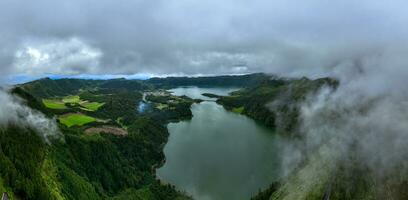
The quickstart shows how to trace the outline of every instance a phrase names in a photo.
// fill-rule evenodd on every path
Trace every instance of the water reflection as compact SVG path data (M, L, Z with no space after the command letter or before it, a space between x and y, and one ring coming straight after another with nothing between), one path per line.
M164 151L166 158L165 166L157 170L158 176L165 181L173 184L181 190L185 190L196 199L201 200L248 199L262 188L266 187L278 177L280 166L279 148L280 140L271 130L258 124L245 116L226 111L223 107L213 102L204 102L192 105L193 118L189 121L184 121L177 123L171 123L167 126L170 133L169 140L165 147ZM204 92L208 92L225 95L229 90L215 88L200 90L200 88L177 88L175 94L197 98Z
M189 87L181 87L169 90L173 95L180 96L185 95L191 98L195 99L210 100L214 100L214 98L207 97L202 95L204 93L209 93L219 95L221 96L226 95L233 91L239 90L240 89L235 87L219 88L201 88L193 86Z

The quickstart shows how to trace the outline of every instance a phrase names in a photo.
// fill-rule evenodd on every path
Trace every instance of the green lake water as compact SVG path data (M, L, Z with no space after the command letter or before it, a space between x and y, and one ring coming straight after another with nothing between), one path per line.
M257 123L248 117L227 111L221 106L212 101L205 101L198 104L193 104L192 109L193 116L191 120L168 124L168 129L170 133L169 140L164 149L166 160L165 165L157 170L158 177L165 182L175 185L178 189L186 192L198 200L233 200L248 199L278 178L280 167L279 137L271 130ZM214 100L203 96L200 93L212 93L220 95L226 95L237 88L205 88L190 87L186 88L178 88L171 90L176 95L186 95L192 98L198 98L206 100Z

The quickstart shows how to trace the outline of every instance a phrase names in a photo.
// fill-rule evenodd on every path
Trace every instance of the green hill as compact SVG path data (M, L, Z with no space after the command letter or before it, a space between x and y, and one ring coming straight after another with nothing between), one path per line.
M42 140L41 134L32 129L16 124L12 124L0 129L0 189L11 194L12 198L21 199L130 199L134 198L143 199L191 199L179 191L172 186L162 184L155 178L155 168L161 166L164 160L163 145L167 140L168 134L165 124L167 120L177 119L178 115L166 115L164 111L154 111L164 113L168 118L158 120L148 115L139 115L136 110L136 105L141 99L140 89L145 87L143 83L136 81L119 79L102 81L71 79L54 80L50 79L43 79L16 86L11 92L15 95L21 97L26 105L44 113L50 117L59 117L64 116L71 117L68 126L63 125L69 119L61 118L59 126L64 138L60 140L53 140L48 144ZM107 125L124 129L128 133L125 137L108 133L88 134L84 130L96 126ZM65 108L61 109L50 108L48 99L60 99ZM72 118L72 116L87 116L85 124L78 118ZM181 109L188 110L193 101L184 105ZM80 109L85 106L92 106L92 110ZM74 121L77 126L70 126ZM78 114L69 115L73 112Z

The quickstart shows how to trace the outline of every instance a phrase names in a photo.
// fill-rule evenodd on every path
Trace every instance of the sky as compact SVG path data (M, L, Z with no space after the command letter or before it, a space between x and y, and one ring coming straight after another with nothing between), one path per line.
M32 1L16 0L0 0L0 71L3 81L20 81L45 76L73 76L77 77L118 76L141 77L175 75L198 75L241 74L257 72L265 72L288 76L307 76L316 77L343 74L344 71L359 71L361 67L372 63L397 62L398 65L408 63L405 59L408 45L408 14L406 10L408 2L400 0L391 1L347 0L312 0L306 1L284 0L160 0L73 0L65 1L43 0Z

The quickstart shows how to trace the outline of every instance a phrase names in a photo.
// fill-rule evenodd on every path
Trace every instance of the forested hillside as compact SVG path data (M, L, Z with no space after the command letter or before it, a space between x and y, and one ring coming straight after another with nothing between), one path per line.
M269 127L277 130L281 134L294 135L296 132L296 126L298 122L299 106L306 98L325 86L327 87L336 88L338 84L336 80L328 78L324 78L313 80L307 78L295 79L288 79L272 78L268 80L251 87L247 87L235 92L228 96L220 96L217 101L217 102L229 110L246 115L260 122Z
M158 199L190 199L181 192L175 190L174 186L160 183L155 176L155 168L160 167L164 160L163 147L167 140L168 133L164 123L176 120L182 115L170 114L176 111L183 112L183 118L192 116L189 108L193 101L185 98L179 98L183 103L175 110L161 110L153 108L147 113L139 113L136 107L138 103L142 101L142 92L147 86L139 81L120 79L106 81L94 80L66 79L55 80L49 79L43 79L17 86L11 92L24 100L25 104L31 108L39 111L56 120L63 136L45 141L36 130L17 124L12 124L0 129L0 186L1 192L7 192L12 199ZM155 115L167 117L155 120Z
M199 77L178 77L156 78L152 78L145 81L150 84L154 85L158 87L168 88L180 86L197 86L206 87L204 86L211 87L229 87L233 86L238 87L245 87L254 86L265 81L267 81L272 77L262 73L256 73L258 74L238 75L219 76Z

